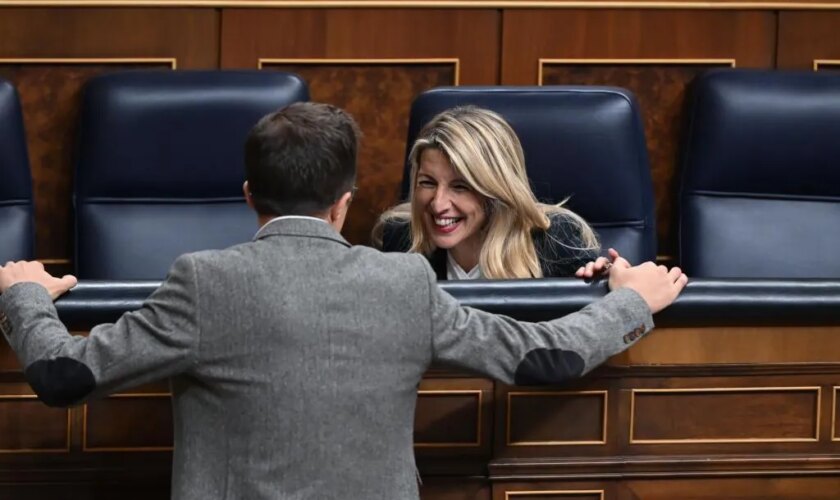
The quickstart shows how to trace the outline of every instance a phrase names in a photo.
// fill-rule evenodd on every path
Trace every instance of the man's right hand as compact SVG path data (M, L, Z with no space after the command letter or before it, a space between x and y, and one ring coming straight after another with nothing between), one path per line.
M638 292L649 306L652 313L657 313L672 303L687 284L688 279L679 267L674 267L669 270L664 266L648 262L632 267L626 259L619 257L613 264L609 276L609 289L614 290L626 287Z
M35 261L28 262L26 261L10 262L0 268L0 295L17 283L26 282L30 282L39 284L43 286L54 300L72 288L77 284L77 279L71 275L66 275L61 278L54 277L45 271L43 263Z

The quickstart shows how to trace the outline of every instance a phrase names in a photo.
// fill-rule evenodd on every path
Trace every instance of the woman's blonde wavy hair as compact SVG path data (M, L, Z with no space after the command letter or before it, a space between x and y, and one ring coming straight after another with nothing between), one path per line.
M490 279L537 278L543 276L531 232L535 229L548 231L552 218L563 217L578 230L582 247L555 240L551 242L578 250L598 249L598 241L593 231L580 216L561 206L565 201L555 205L539 203L532 191L526 174L523 150L515 133L508 123L497 113L472 106L465 106L451 109L438 114L421 130L408 156L411 167L409 201L396 206L383 214L374 229L374 242L380 245L384 223L409 221L411 244L410 251L430 255L435 249L423 223L421 207L414 207L416 177L423 151L432 147L442 152L460 177L464 179L472 189L486 200L487 223L483 229L484 240L479 257L479 264L483 277Z

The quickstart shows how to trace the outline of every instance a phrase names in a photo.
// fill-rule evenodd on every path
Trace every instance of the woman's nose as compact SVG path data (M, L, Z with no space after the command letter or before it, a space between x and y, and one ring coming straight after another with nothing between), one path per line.
M434 212L438 213L442 212L451 207L451 199L446 189L438 188L435 193L434 197L432 201L431 207Z

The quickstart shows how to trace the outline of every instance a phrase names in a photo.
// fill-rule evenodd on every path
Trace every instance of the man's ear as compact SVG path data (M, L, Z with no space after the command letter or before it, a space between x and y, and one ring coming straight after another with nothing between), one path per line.
M348 191L343 194L329 209L329 217L328 222L340 232L342 228L353 196L352 192Z
M243 184L243 191L247 205L253 210L255 209L253 199L250 190L248 181L246 180Z

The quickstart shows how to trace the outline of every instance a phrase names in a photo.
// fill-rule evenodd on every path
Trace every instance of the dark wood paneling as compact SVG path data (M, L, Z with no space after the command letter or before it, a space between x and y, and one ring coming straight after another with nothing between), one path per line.
M261 59L279 59L285 62L264 62L263 67L299 72L309 83L313 100L332 103L350 111L358 121L364 134L359 160L359 193L351 208L343 234L353 243L368 243L373 223L383 210L396 203L403 171L409 107L416 94L435 86L460 84L496 84L498 79L499 12L492 10L413 10L389 9L256 11L231 9L223 12L221 61L224 68L257 68Z
M126 500L171 500L169 483L161 483L135 482L127 484L109 484L102 481L93 484L78 483L74 484L0 484L0 500L109 500L113 499Z
M606 441L606 430L607 392L526 392L515 389L507 394L508 398L506 440L507 446L569 446L583 444L598 444Z
M662 10L535 10L504 10L502 57L502 84L536 84L539 58L608 59L736 59L738 67L773 67L776 20L773 12L700 10L696 11Z
M634 402L631 443L681 441L687 442L710 441L801 441L816 440L818 416L818 389L760 389L745 388L743 389L712 390L677 389L652 392L643 391L635 393Z
M409 58L458 58L461 64L461 84L469 85L498 83L498 58L500 15L499 11L486 9L464 10L360 9L346 10L336 9L248 10L226 9L222 15L221 62L223 68L256 68L260 58L396 59Z
M73 173L72 160L80 88L88 78L99 73L131 68L161 67L161 62L129 62L128 59L175 59L178 68L214 68L218 66L219 40L219 13L210 9L35 9L3 9L0 18L0 77L7 78L18 87L22 99L33 173L36 216L36 256L43 259L69 259L72 253L72 218L70 204ZM115 59L106 64L101 59Z
M835 385L831 389L831 419L830 428L832 441L840 441L840 423L838 420L840 405L840 387Z
M219 41L219 13L213 9L166 9L116 8L75 9L69 8L4 8L0 17L0 58L17 58L154 58L177 57L179 69L210 69L218 67Z
M19 372L21 369L17 357L8 344L5 338L0 338L0 372Z
M833 363L840 359L840 327L757 327L741 326L737 327L691 328L657 328L628 350L610 359L608 363L614 366L687 365L723 365L744 364L765 365L780 363L798 363L812 365L818 363Z
M792 12L779 12L779 25L777 66L781 69L798 69L809 70L814 68L815 60L840 60L840 38L837 34L840 29L840 12Z
M0 384L0 454L19 453L35 454L42 453L68 453L70 448L69 435L69 409L50 408L37 400L26 384Z
M821 500L836 499L840 488L840 477L780 477L774 478L758 477L756 478L722 478L667 480L641 480L631 481L620 487L616 498L620 500L709 500L728 499L751 500Z
M604 500L606 491L604 485L599 483L560 483L549 481L537 481L528 483L502 483L494 484L493 491L493 500Z
M171 396L167 394L138 394L116 395L87 405L85 409L83 451L144 451L169 449L173 442L173 429Z
M559 499L566 500L603 500L601 491L583 492L576 492L573 490L552 490L541 492L530 490L526 490L519 492L508 492L504 500L528 499L529 500L555 500Z
M447 456L489 457L492 445L493 382L485 379L471 378L435 378L424 380L419 387L414 426L415 454L420 458Z
M547 64L543 81L553 84L607 84L627 87L638 94L645 121L657 209L657 226L660 254L673 254L675 246L675 210L674 199L677 149L685 86L698 70L708 67L707 60L734 59L738 67L773 67L776 19L772 12L705 11L563 10L523 10L504 11L502 58L502 84L537 85L540 59L574 59L574 63ZM605 58L609 63L597 62Z
M489 500L491 492L488 480L469 478L423 477L422 477L422 482L420 486L420 496L422 500Z
M415 423L415 446L422 447L437 447L441 446L454 447L462 446L467 447L477 447L481 445L481 391L422 391L418 394L417 409Z

